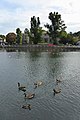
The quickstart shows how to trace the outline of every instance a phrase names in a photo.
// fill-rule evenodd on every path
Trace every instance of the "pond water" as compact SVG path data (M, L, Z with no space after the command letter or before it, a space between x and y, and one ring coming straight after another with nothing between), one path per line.
M0 120L80 120L80 52L70 52L54 53L56 54L49 52L28 52L30 51L24 52L11 52L1 51L0 54ZM35 93L35 97L31 100L27 99L25 101L24 97L24 93L23 91L19 91L17 85L18 82L22 83L21 84L26 86L26 93ZM35 89L34 86L34 82L39 81L43 81L43 84ZM61 89L61 93L54 95L52 90L56 88L60 88ZM27 109L23 109L22 106L27 104L31 104L31 110ZM56 83L56 79L60 79L62 83L56 84Z

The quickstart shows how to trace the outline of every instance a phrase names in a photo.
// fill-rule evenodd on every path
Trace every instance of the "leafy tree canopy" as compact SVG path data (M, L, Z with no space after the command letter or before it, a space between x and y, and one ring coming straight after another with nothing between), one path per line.
M0 35L1 38L4 39L7 37L4 35Z
M16 32L17 36L16 39L16 43L21 44L22 44L22 33L19 27L18 29L17 27Z
M13 33L8 33L6 36L6 42L10 43L8 44L13 44L16 40L16 34L12 32Z
M48 18L50 19L51 23L51 25L48 24L48 23L44 26L48 28L48 33L52 39L54 44L57 44L57 39L55 38L59 37L59 33L60 31L64 31L66 27L64 23L65 22L61 20L61 15L57 13L59 12L53 12L55 13L50 12Z
M42 29L40 26L40 20L38 16L37 19L34 15L32 18L31 16L31 29L30 27L31 37L32 39L34 44L36 44L41 41Z

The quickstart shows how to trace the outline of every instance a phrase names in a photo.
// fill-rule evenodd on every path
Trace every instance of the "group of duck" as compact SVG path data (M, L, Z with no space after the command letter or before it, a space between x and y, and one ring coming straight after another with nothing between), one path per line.
M24 98L27 99L31 99L35 97L35 93L25 93L26 91L26 87L22 85L18 82L18 89L24 92ZM37 87L42 85L44 83L42 81L38 81L34 83L34 88L38 88ZM23 105L22 108L31 110L31 105L29 104L25 105Z
M25 93L26 91L26 87L22 85L18 82L18 89L24 92L24 98L27 99L33 99L35 97L35 93ZM38 81L34 83L34 88L36 88L42 85L43 83L43 81ZM61 91L61 89L60 88L57 88L53 89L53 91L54 95L60 93ZM31 110L31 105L29 104L25 105L23 105L22 108ZM56 79L56 84L59 84L61 81L62 80Z

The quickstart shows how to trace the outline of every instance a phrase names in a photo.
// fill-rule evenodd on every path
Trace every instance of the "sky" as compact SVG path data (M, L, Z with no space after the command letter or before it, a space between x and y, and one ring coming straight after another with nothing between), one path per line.
M16 34L16 29L19 28L20 28L20 29L23 33L25 28L31 29L30 28L30 23L31 17L36 16L34 17L38 17L40 18L41 26L41 28L42 26L44 30L45 29L44 24L49 23L50 25L50 20L48 18L50 12L55 13L53 12L57 12L62 15L61 16L62 20L63 20L67 27L66 31L69 33L69 32L73 32L72 33L80 31L80 0L0 0L0 34L4 34L5 35L10 32L15 32Z

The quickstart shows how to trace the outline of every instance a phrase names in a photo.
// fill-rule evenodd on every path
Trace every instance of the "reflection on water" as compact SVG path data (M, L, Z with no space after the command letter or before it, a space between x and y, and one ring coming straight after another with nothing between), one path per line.
M21 52L15 51L17 52L11 52L1 51L0 54L0 120L51 120L79 120L80 118L80 111L79 107L80 101L80 53L78 52L74 52L56 53L56 54L49 52ZM17 85L18 82L26 86L26 93L35 93L35 97L32 99L24 99L24 93L23 91L19 91ZM43 84L35 89L34 88L34 82L39 81L43 81ZM57 88L61 88L61 93L57 94L54 97L53 90ZM28 104L32 105L31 106L31 110L27 109L23 109L22 106ZM62 82L58 84L56 84L56 79L60 79Z

